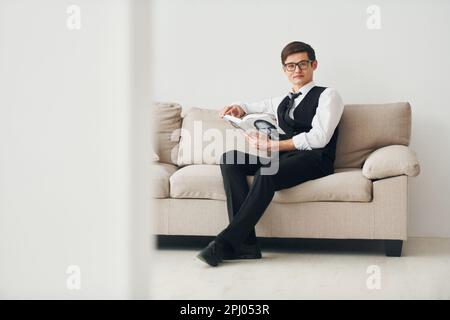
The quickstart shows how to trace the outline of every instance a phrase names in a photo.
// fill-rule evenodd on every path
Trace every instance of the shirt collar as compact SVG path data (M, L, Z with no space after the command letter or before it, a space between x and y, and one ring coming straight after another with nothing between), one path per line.
M292 93L296 93L301 92L302 97L303 96L307 94L315 85L314 81L310 81L310 82L301 87L297 92L294 92L293 87L290 92Z

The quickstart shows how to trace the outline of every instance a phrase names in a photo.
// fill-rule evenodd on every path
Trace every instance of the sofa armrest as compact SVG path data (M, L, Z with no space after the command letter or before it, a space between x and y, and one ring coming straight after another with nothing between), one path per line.
M417 176L420 172L420 166L415 154L408 146L400 145L392 145L378 149L369 155L364 164L362 170L362 174L369 179L380 179L402 175L413 176Z

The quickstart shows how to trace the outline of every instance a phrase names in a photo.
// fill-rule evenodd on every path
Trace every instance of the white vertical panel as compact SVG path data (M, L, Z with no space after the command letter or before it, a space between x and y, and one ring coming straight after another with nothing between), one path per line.
M133 262L136 254L130 250L136 240L130 231L138 218L133 217L132 208L143 208L133 202L132 190L138 188L133 179L132 169L135 158L132 153L133 119L132 106L136 103L131 91L132 73L132 14L130 2L123 0L31 1L1 0L0 5L0 267L0 297L5 298L61 298L66 299L116 298L120 299L132 297L136 289L132 284L133 271L143 262ZM81 13L81 29L69 31L66 22L69 15L66 11L69 5L78 5ZM65 272L70 265L79 266L81 273L81 290L69 290L66 285L69 275Z

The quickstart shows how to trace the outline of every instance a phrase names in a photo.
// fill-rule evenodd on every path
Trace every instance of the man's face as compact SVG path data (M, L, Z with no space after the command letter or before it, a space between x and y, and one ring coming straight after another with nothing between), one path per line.
M317 60L310 62L307 52L300 52L302 53L297 53L287 56L283 69L288 79L297 89L310 82L313 80L313 73L317 66ZM293 70L288 70L289 66L296 68ZM300 63L300 64L295 66L292 64L297 64Z

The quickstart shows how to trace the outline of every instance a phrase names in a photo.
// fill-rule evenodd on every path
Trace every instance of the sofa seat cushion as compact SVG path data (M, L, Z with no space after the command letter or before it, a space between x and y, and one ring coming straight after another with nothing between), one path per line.
M370 202L372 199L372 182L363 176L361 168L348 168L344 169L336 169L334 174L314 180L286 189L275 192L273 202L286 203L291 203L321 201L360 202ZM226 200L222 177L219 165L190 165L177 170L170 178L170 198L194 198L205 199ZM253 176L248 176L247 179L250 186L253 180Z
M154 162L150 167L151 175L150 175L152 180L151 187L152 196L155 198L168 198L170 195L169 189L170 190L169 178L178 168L177 166L170 164Z

